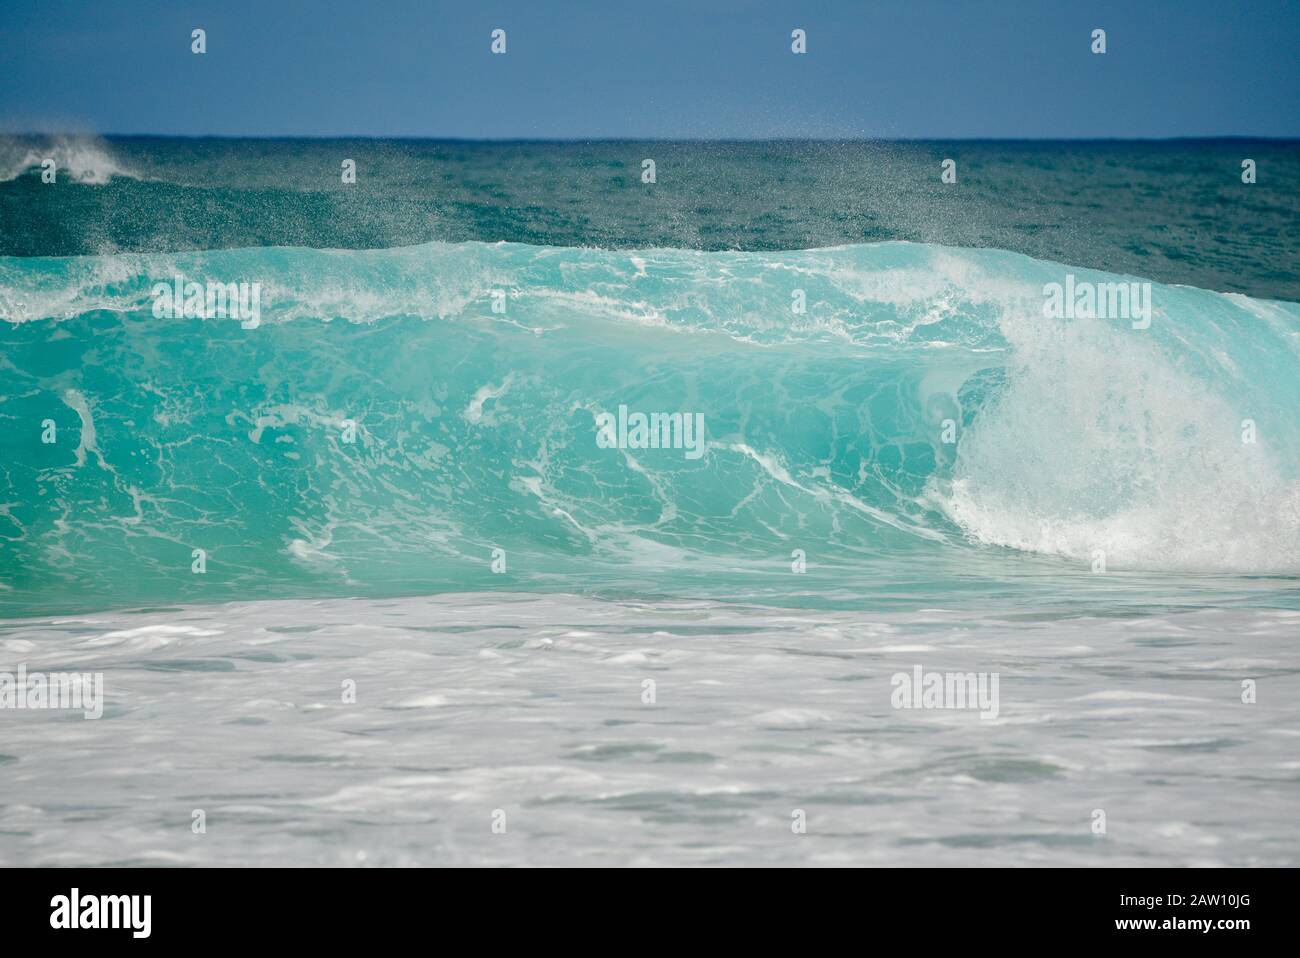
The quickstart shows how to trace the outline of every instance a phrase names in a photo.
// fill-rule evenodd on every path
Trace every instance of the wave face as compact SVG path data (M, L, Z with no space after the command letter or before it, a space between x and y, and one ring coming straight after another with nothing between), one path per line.
M764 580L786 594L858 595L904 570L959 583L1045 568L1084 578L1102 552L1109 571L1298 575L1300 567L1300 306L1153 283L1151 323L1044 317L1044 284L1132 281L1012 254L893 242L784 253L599 250L469 242L366 252L279 248L67 258L0 258L0 452L0 605L24 612L76 597L88 604L456 589L628 587L735 595L736 582ZM598 425L622 406L630 412L702 414L706 439L698 458L683 448L603 448ZM183 282L261 284L258 325L230 318L156 318L156 285Z

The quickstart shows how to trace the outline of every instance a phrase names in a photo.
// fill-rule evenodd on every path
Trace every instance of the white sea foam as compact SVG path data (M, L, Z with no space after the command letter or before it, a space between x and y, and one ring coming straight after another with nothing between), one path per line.
M1300 829L1295 814L1294 738L1281 733L1300 724L1300 700L1275 683L1250 706L1239 701L1242 657L1293 666L1295 612L1243 609L1172 613L1100 601L1106 615L1018 618L1022 605L897 613L789 610L696 601L601 601L579 597L479 593L416 599L247 602L68 619L0 621L0 645L36 671L86 659L104 675L105 715L73 727L48 711L8 715L0 758L0 865L358 865L554 864L753 865L1295 865L1300 863ZM891 708L891 674L915 668L1001 673L999 721L993 726L974 712ZM1110 816L1110 835L1094 837L1090 817L1099 806ZM791 834L793 809L807 811L807 836ZM208 834L190 833L193 809L207 812ZM506 834L490 829L495 808L506 811ZM655 701L643 702L644 680L655 680ZM355 702L344 701L345 679L355 684Z
M1012 310L1004 314L1002 328L1013 349L1004 390L981 411L961 442L950 483L933 483L940 505L975 541L1069 558L1089 567L1100 553L1107 568L1201 572L1300 573L1300 483L1284 467L1295 451L1285 430L1253 443L1243 442L1243 419L1269 410L1230 378L1234 369L1221 357L1216 380L1192 372L1190 351L1174 352L1153 337L1101 322L1054 322ZM1274 420L1278 427L1294 429L1295 421Z

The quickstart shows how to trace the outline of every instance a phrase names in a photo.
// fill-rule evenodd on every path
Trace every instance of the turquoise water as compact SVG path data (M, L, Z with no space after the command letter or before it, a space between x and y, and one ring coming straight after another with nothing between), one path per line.
M1068 269L1015 254L893 243L782 253L584 250L470 242L377 251L262 250L2 260L5 466L0 608L23 610L266 596L411 593L525 587L878 604L901 588L905 602L982 587L1013 588L1027 575L1087 580L1099 548L1110 572L1294 577L1300 570L1298 306L1157 283L1149 329L1125 321L1044 319L1042 288ZM261 282L261 322L251 330L237 319L155 319L153 285L179 276L206 282ZM619 408L704 416L705 442L697 459L682 449L601 449L596 416ZM1080 282L1121 278L1070 268ZM206 572L192 572L192 550L206 551ZM1245 419L1255 422L1256 442L1242 442ZM793 312L794 290L803 290L807 311Z

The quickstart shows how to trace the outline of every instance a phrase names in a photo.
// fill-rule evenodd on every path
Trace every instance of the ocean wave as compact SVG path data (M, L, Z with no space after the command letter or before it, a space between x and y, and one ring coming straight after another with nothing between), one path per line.
M1117 284L1136 280L1002 252L892 243L777 253L581 249L469 242L362 252L279 248L67 258L0 258L0 331L6 382L0 415L23 433L7 441L0 521L0 581L21 597L46 588L120 589L124 576L172 597L498 586L491 558L501 549L510 582L569 582L629 567L699 584L703 570L731 577L803 553L838 568L840 585L885 563L981 564L1006 548L1065 562L1071 569L1300 574L1300 306L1152 283L1149 321L1045 317L1045 285L1066 282ZM600 417L621 410L703 417L703 453L600 443ZM158 289L191 283L260 285L259 322L211 315L157 318ZM192 550L203 549L213 572L191 574ZM59 429L54 443L34 439L48 421Z

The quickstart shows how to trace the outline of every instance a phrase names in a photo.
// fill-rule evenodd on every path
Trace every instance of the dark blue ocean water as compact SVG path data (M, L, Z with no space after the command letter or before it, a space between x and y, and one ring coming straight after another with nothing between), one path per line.
M384 248L436 241L509 241L536 245L773 251L895 240L1016 251L1038 258L1257 297L1300 300L1300 257L1293 237L1300 222L1300 142L1255 140L1124 142L684 142L504 143L363 140L109 139L6 138L0 141L0 255L78 255L127 251L178 251L254 246ZM33 165L50 155L63 171L55 190L43 185ZM941 162L956 161L956 184L940 182ZM1258 181L1243 185L1241 163L1254 159ZM341 163L356 160L356 184L342 183ZM656 163L654 185L641 182L645 158Z

